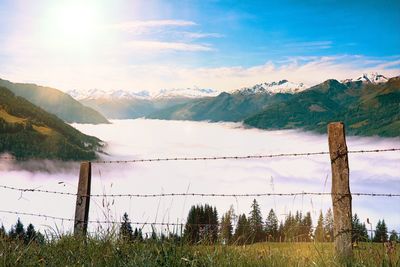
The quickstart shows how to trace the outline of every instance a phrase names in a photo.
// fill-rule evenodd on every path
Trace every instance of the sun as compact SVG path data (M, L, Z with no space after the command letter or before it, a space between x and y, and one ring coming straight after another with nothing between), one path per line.
M84 1L61 1L56 5L49 9L47 13L44 27L45 29L46 39L53 42L58 42L62 44L74 45L83 45L95 39L98 32L100 22L97 7L95 4Z

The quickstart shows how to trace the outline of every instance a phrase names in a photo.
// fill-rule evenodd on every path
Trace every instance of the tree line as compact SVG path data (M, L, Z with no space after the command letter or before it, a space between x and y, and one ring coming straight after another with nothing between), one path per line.
M168 237L163 234L157 235L154 227L150 236L143 237L141 228L137 228L133 231L129 221L128 215L125 213L123 217L123 222L120 228L120 234L121 238L132 240L141 240L149 238L155 239L159 238L162 239L169 238L177 240L178 239L191 244L208 243L236 244L240 245L266 241L271 242L333 242L334 238L334 233L333 214L330 208L324 214L320 211L316 227L313 227L313 224L310 211L303 214L300 210L293 213L289 212L283 221L279 221L275 211L271 208L264 221L258 202L254 199L251 205L251 209L248 215L244 214L236 215L232 206L228 211L223 214L219 221L217 209L207 204L203 205L195 205L190 208L185 226L180 235L177 230ZM379 220L372 235L369 234L365 223L361 223L360 218L355 213L352 219L352 239L353 243L371 241L375 242L400 241L399 234L394 230L388 233L388 229L384 220Z
M181 229L177 228L171 232L158 234L156 228L152 227L151 233L143 234L143 226L133 229L127 212L123 215L118 234L119 238L129 242L133 241L140 242L148 240L158 240L181 241L191 244L198 244L202 243L213 244L217 243L242 245L260 242L333 242L334 238L333 229L333 215L330 207L324 215L321 210L315 228L309 211L304 214L300 211L285 214L285 220L279 221L275 211L271 208L264 221L258 202L254 199L249 213L236 215L233 206L219 218L216 207L207 204L203 205L195 205L190 208L185 225ZM361 222L357 214L353 214L352 223L352 239L353 243L370 241L375 242L400 241L400 235L394 230L389 233L385 220L378 220L374 231L370 231L374 235L369 235L366 224ZM31 223L25 228L19 217L17 221L8 232L2 224L0 228L0 239L18 240L27 244L31 242L42 244L47 240Z

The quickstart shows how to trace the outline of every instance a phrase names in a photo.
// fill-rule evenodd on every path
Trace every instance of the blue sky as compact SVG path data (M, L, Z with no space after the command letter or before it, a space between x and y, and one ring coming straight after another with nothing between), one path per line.
M181 87L211 87L222 90L229 90L262 82L287 79L312 85L328 78L352 78L364 72L378 71L389 76L400 75L400 2L391 0L377 1L313 1L309 0L301 1L288 0L274 1L99 1L39 1L31 2L18 0L14 1L0 1L0 41L4 44L0 49L0 77L15 81L34 82L58 87L62 89L89 89L94 88L136 90Z

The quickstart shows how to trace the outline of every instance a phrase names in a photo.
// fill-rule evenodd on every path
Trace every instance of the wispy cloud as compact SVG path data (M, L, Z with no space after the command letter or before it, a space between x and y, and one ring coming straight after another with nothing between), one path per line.
M210 45L204 44L197 44L181 42L174 42L154 41L150 41L144 40L142 41L132 41L125 43L125 47L134 49L142 51L155 51L159 52L168 51L185 51L189 52L204 51L211 51L214 49Z
M182 27L193 26L197 25L195 22L186 20L141 20L143 21L138 20L136 21L128 21L111 25L107 28L114 29L129 32L140 32L151 29L151 28L174 27Z
M92 88L107 89L120 88L128 90L158 90L162 88L183 88L193 86L229 91L263 82L270 82L285 79L295 82L302 82L311 86L329 79L335 79L358 78L362 73L377 72L389 77L400 75L400 66L394 66L389 62L398 62L400 58L373 58L344 55L308 58L305 60L297 60L293 58L284 63L269 61L264 64L249 67L237 66L205 67L191 67L180 65L179 62L174 63L132 64L91 64L87 65L73 64L57 64L41 60L35 60L31 62L25 60L23 65L16 61L17 65L9 64L0 69L0 77L17 82L34 81L38 83L66 90L73 88L78 89L85 89ZM148 42L144 41L130 44L145 49L165 49L169 51L196 51L201 50L210 51L210 47L193 44L179 43ZM38 69L37 65L50 66L44 73L43 68ZM369 62L375 60L375 65ZM103 77L110 77L106 81Z
M220 38L224 37L224 35L217 33L212 33L194 32L178 32L181 34L186 38L193 39L211 38Z
M284 45L284 47L296 49L328 49L332 47L332 41L312 41L310 42L298 42L288 43Z

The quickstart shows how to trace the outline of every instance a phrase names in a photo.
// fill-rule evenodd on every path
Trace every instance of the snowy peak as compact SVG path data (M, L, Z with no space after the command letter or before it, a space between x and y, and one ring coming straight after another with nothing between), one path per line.
M141 98L143 99L149 97L149 93L146 91L135 92L131 92L120 90L110 90L108 91L99 89L79 90L75 90L77 89L68 91L67 92L70 96L77 100L90 99L124 99Z
M288 93L292 94L300 92L310 87L308 86L303 83L294 83L287 80L281 80L277 82L266 83L268 82L257 84L252 87L246 87L235 91L236 93L247 94L255 94L266 93L270 94L283 93Z
M156 99L165 98L197 98L213 96L217 96L220 92L213 89L203 89L194 87L196 88L169 89L162 89L156 92L151 93L151 92L143 90L138 92L133 92L121 90L103 90L99 89L81 90L71 90L67 92L70 96L77 100L100 99L108 99L112 100L127 99L149 99L158 98Z
M376 73L365 73L362 75L354 79L347 79L340 81L343 83L351 82L355 82L360 81L364 83L370 83L375 84L387 82L389 79L383 75L379 74L375 72Z
M220 92L216 90L212 89L205 89L194 87L196 88L188 88L166 89L162 89L157 93L152 96L154 98L175 98L179 97L190 98L195 98L210 97L217 96Z

